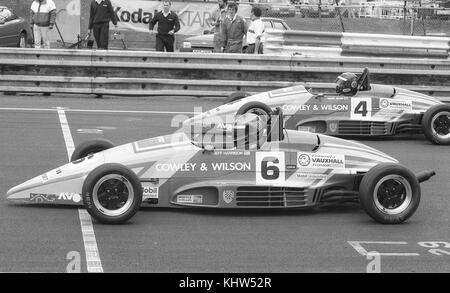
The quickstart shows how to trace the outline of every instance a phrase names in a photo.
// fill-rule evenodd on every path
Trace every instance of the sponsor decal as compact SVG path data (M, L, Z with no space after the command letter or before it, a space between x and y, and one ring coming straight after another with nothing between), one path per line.
M176 172L186 172L195 171L195 166L196 168L197 163L158 163L160 164L156 164L156 171L163 172L175 171Z
M248 156L252 153L250 151L242 150L215 150L214 153L214 155L221 156Z
M198 171L202 172L215 171L252 171L252 166L251 162L211 162L209 163L199 163L201 164L193 163L166 163L156 164L156 171L161 172L194 172Z
M49 202L53 202L57 199L56 194L48 194L34 193L30 193L30 201L36 202L38 203Z
M408 100L400 100L383 98L382 100L381 98L379 104L380 110L389 110L396 111L401 110L403 111L408 110L412 110L412 101Z
M159 188L155 186L151 186L143 185L143 200L152 199L158 199L159 197Z
M224 190L222 196L223 194L223 199L225 203L230 204L234 199L234 195L235 195L233 190Z
M297 159L298 167L317 168L345 168L345 155L335 154L313 153L297 153Z
M203 202L203 198L202 195L178 195L177 198L177 203L197 204L201 204Z
M303 105L283 105L282 108L284 112L311 111L340 112L348 112L349 110L349 105L341 104L307 104Z
M327 178L329 176L324 174L310 173L296 173L296 177L300 179L315 180L323 180Z
M49 179L47 174L43 174L41 177L42 181L42 183L44 183L48 181Z
M300 156L299 154L298 160L298 164L301 166L306 167L304 166L309 166L311 162L311 159L309 155L307 154L301 154Z
M76 193L60 193L60 194L57 199L63 201L72 201L76 203L77 203L81 202L82 198L80 194Z
M314 133L316 131L316 127L314 126L299 126L297 129L297 130L302 131Z
M329 123L329 130L334 133L337 131L338 127L338 126L337 122L333 122Z

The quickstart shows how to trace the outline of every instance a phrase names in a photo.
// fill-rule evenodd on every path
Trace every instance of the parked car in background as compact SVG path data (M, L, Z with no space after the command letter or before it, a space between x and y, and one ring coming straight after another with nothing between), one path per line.
M182 47L180 48L180 52L208 53L212 53L214 48L213 37L214 39L214 31L204 31L204 35L195 36L186 38L183 43ZM290 27L282 19L274 18L262 17L261 19L265 25L266 29L271 28L271 29L290 30ZM247 44L244 38L244 49ZM247 22L250 22L250 19L245 18Z
M22 18L18 17L12 10L5 6L0 6L0 47L27 47L28 43L31 38L30 26L28 22Z
M252 6L256 6L261 8L263 16L270 17L294 17L296 14L296 6L292 5L290 0L255 0L249 2L253 2Z
M335 7L335 0L323 0L319 2L319 0L302 0L297 3L300 5L300 13L301 17L315 18L322 17L327 17L334 18L337 14Z

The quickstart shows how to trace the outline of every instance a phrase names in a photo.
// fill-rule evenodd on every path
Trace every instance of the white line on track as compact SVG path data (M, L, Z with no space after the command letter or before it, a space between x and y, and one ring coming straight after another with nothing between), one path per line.
M370 244L389 245L407 245L408 243L409 242L399 241L346 241L361 255L366 257L369 252L360 244ZM401 253L381 253L377 251L380 256L420 256L420 254L416 253L403 252Z
M58 111L62 109L66 112L71 112L94 113L113 113L136 114L199 114L199 112L187 112L165 111L155 111L133 110L115 110L93 109L79 109L59 108L0 108L0 111Z
M100 257L97 243L91 218L87 211L83 209L79 209L79 216L83 240L86 258L87 266L87 272L92 273L96 272L98 273L102 273L103 269ZM66 117L64 108L56 108L59 118L66 146L69 161L75 148L69 125Z

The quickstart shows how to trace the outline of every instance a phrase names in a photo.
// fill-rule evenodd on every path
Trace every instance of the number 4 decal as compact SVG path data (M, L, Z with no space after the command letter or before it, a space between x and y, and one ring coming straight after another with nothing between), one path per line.
M370 98L351 98L351 119L360 120L367 120L371 119L372 107L372 99Z
M256 185L266 185L281 184L285 182L285 156L284 152L256 152L255 162L256 164Z

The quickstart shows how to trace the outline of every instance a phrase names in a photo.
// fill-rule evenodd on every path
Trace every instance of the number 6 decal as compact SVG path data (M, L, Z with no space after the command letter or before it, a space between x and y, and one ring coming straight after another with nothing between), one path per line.
M360 120L367 120L371 119L372 109L372 99L370 98L350 98L351 100L351 116L350 114L351 119Z
M257 152L255 157L256 167L256 185L264 185L271 184L269 185L277 184L281 184L285 182L285 156L284 152Z

